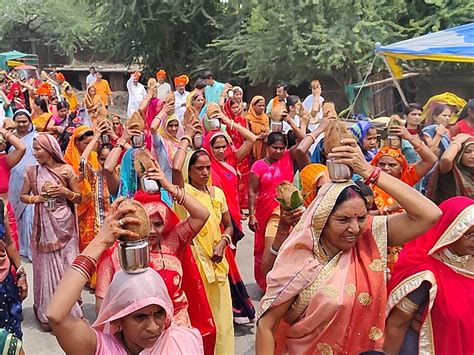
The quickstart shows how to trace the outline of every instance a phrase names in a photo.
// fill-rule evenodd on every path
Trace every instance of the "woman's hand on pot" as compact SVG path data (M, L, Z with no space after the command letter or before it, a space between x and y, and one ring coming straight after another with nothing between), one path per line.
M301 218L305 210L304 208L300 207L292 210L281 210L281 214L280 223L284 226L293 226L297 224Z
M217 263L221 262L224 256L225 249L227 246L227 240L223 238L223 239L220 240L218 244L214 246L213 250L213 254L210 260L216 263Z
M57 186L52 186L48 189L47 193L49 197L56 198L67 198L72 195L72 192L68 189L65 187L61 185L55 185Z
M171 192L174 188L174 187L166 178L166 177L158 163L154 160L153 162L155 166L148 169L143 176L144 178L157 181L163 188L169 192Z
M365 178L369 177L374 168L366 161L364 156L360 148L357 144L355 140L351 138L346 138L341 141L343 145L333 148L331 154L330 152L328 156L328 160L330 160L334 163L345 164L352 168L354 172Z
M398 136L403 139L407 140L411 140L414 138L416 138L416 136L412 135L405 126L393 126L392 128L391 126L388 130L389 135L394 135Z

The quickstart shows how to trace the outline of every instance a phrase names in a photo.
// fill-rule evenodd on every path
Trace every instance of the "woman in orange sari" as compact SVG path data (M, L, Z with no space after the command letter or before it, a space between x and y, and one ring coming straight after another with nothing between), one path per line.
M275 250L277 257L273 268L267 276L267 291L261 301L256 340L256 352L264 354L275 352L275 338L279 349L295 354L356 354L367 351L382 351L385 320L386 290L383 286L386 281L386 245L404 243L424 232L434 224L440 215L440 211L434 204L419 193L399 180L369 165L354 139L344 139L344 145L333 149L329 156L334 162L348 165L358 174L368 181L374 180L383 189L395 196L406 212L390 216L368 216L366 203L360 191L352 181L340 183L331 182L324 185L299 222L279 250Z
M264 112L265 110L265 101L264 97L260 96L255 96L251 101L248 112L245 118L248 122L250 131L258 137L258 139L254 145L253 150L253 157L254 161L265 158L266 153L265 144L264 140L269 132L269 125L270 123L268 115Z
M81 202L77 207L80 239L79 244L79 248L81 253L95 236L94 222L95 222L94 192L90 183L87 179L83 179L80 185L83 197ZM75 172L78 176L81 174L80 167L81 156L86 147L94 138L94 133L91 128L84 126L78 126L75 130L66 149L64 158L68 164L72 166ZM97 152L93 151L89 155L87 163L94 172L100 169Z

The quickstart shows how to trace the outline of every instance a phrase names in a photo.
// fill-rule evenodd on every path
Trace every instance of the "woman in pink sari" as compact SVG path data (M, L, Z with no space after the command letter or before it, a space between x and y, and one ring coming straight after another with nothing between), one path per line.
M386 334L384 348L387 354L474 354L474 339L471 334L474 327L474 242L474 199L459 196L448 199L440 205L443 215L430 230L406 246L399 259L389 285L390 294L388 300Z
M358 174L368 181L376 180L378 185L394 196L406 210L401 214L389 216L368 216L366 202L360 191L352 181L340 183L331 182L323 185L316 199L311 203L294 229L278 251L274 267L267 276L267 291L260 304L256 346L257 353L274 353L276 338L278 350L296 354L356 354L367 351L382 351L385 320L386 291L385 282L387 244L395 244L409 241L432 226L440 216L440 211L434 204L409 186L370 165L353 139L344 139L344 146L334 148L329 157L337 163L347 164Z
M70 268L64 276L48 308L48 317L61 348L68 354L88 355L167 354L203 354L202 338L198 330L176 326L173 317L173 306L163 279L157 272L149 268L145 272L137 274L128 274L122 271L116 272L103 301L97 319L92 326L71 313L71 309L80 295L87 280L97 265L97 260L103 252L113 245L117 238L136 238L138 234L122 229L121 225L144 223L137 218L125 216L136 211L136 209L120 205L124 198L120 198L111 206L109 214L99 233L74 262L74 267ZM79 269L77 265L84 266Z
M40 134L33 140L33 153L39 165L27 167L26 176L21 193L21 202L35 205L31 245L32 251L34 299L34 312L43 330L50 330L46 314L46 309L61 278L79 251L78 245L79 241L76 211L75 205L81 202L82 196L77 178L71 166L67 164L63 157L58 143L50 134ZM77 302L72 309L73 314L82 318L82 311ZM55 208L51 207L47 208L46 202L56 204Z

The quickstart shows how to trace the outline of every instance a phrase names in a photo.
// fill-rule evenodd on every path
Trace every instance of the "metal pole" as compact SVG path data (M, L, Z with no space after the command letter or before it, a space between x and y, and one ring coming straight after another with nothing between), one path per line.
M404 94L398 81L395 77L394 74L389 66L385 55L382 54L381 57L382 55L385 64L392 78L394 84L398 91L405 106L409 105L408 104L408 102Z

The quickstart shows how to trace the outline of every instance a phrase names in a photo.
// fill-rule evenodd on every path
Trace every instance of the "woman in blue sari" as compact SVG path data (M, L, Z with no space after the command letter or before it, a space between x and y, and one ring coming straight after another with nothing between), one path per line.
M434 124L424 127L422 131L425 139L428 145L433 152L439 157L446 151L450 144L450 138L449 131L447 128L452 113L450 107L447 105L442 104L437 106L433 109L432 117Z
M32 260L32 253L30 247L30 241L31 237L34 212L34 205L25 204L20 201L21 190L23 185L26 167L36 165L37 163L33 155L33 139L38 135L32 122L30 113L26 110L17 110L13 118L16 124L16 134L22 141L26 147L26 151L19 163L11 169L10 174L8 199L13 208L16 219L19 237L20 255L27 257Z

